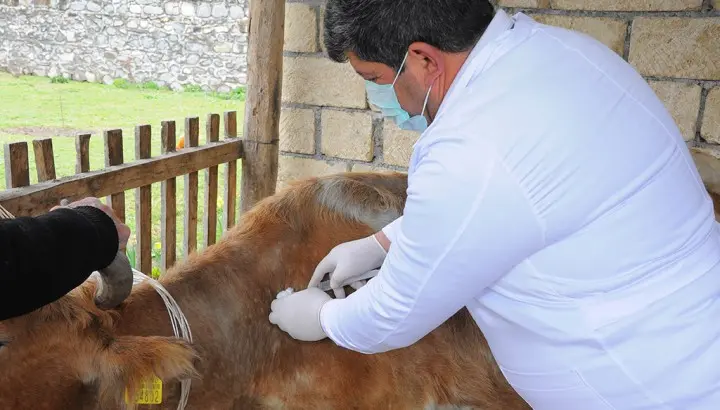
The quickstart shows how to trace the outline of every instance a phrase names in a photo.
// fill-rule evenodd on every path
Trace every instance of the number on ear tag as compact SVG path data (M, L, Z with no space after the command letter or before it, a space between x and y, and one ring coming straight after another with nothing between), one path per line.
M136 392L134 403L137 404L162 404L162 392L163 384L162 380L155 376L154 376L149 380L144 381ZM130 401L127 389L125 391L125 401L128 405Z

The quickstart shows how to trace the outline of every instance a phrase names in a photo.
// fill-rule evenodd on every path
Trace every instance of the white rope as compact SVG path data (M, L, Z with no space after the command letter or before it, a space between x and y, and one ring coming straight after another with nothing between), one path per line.
M190 326L185 315L175 300L165 288L156 280L133 268L133 285L137 285L146 281L155 289L162 299L169 314L174 336L185 340L190 343L193 341ZM187 404L191 385L191 379L181 379L181 395L177 410L183 410ZM99 273L94 271L93 275L98 279Z

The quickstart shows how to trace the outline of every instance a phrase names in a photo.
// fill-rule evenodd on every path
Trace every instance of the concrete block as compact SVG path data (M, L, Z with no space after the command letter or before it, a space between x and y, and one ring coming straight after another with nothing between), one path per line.
M678 126L682 134L685 141L694 140L700 103L701 87L697 85L664 81L650 81L649 83L657 95L663 102Z
M321 116L321 127L322 131L321 142L321 149L323 154L327 156L366 161L371 161L373 157L372 122L372 118L369 112L351 112L332 110L323 110Z
M315 112L311 109L283 108L281 111L279 129L280 127L280 140L279 145L281 151L285 151L308 154L315 153Z
M302 57L285 57L283 63L283 73L282 96L283 102L297 103L321 106L328 106L365 109L367 105L364 80L353 70L349 63L337 63L323 57Z
M720 17L708 18L664 17L639 17L634 20L630 47L629 62L643 75L651 76L685 78L693 78L709 80L720 80Z

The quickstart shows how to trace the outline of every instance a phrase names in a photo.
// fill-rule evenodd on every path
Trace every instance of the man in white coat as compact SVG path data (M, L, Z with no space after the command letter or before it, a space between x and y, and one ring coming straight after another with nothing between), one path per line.
M341 347L371 354L412 345L465 306L472 313L510 385L536 410L720 410L720 238L711 202L676 124L643 78L617 54L587 35L537 23L522 13L510 16L482 0L328 0L325 18L325 45L333 61L348 61L367 82L368 99L403 128L423 131L413 149L404 215L373 236L339 245L320 263L307 289L273 301L269 320L298 340L315 341L328 337ZM329 272L333 289L352 284L360 288L347 298L331 298L315 286ZM381 265L379 273L362 287L359 281Z

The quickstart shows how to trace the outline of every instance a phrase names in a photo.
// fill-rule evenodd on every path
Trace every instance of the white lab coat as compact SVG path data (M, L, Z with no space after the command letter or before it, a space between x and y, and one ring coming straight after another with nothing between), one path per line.
M506 378L535 410L720 410L720 236L710 200L676 124L643 78L615 53L589 36L537 23L521 13L510 17L500 10L456 78L433 122L415 144L409 171L408 197L403 217L384 229L393 243L379 275L347 299L330 301L321 311L321 322L328 336L338 345L367 354L411 345L466 305L482 330Z

